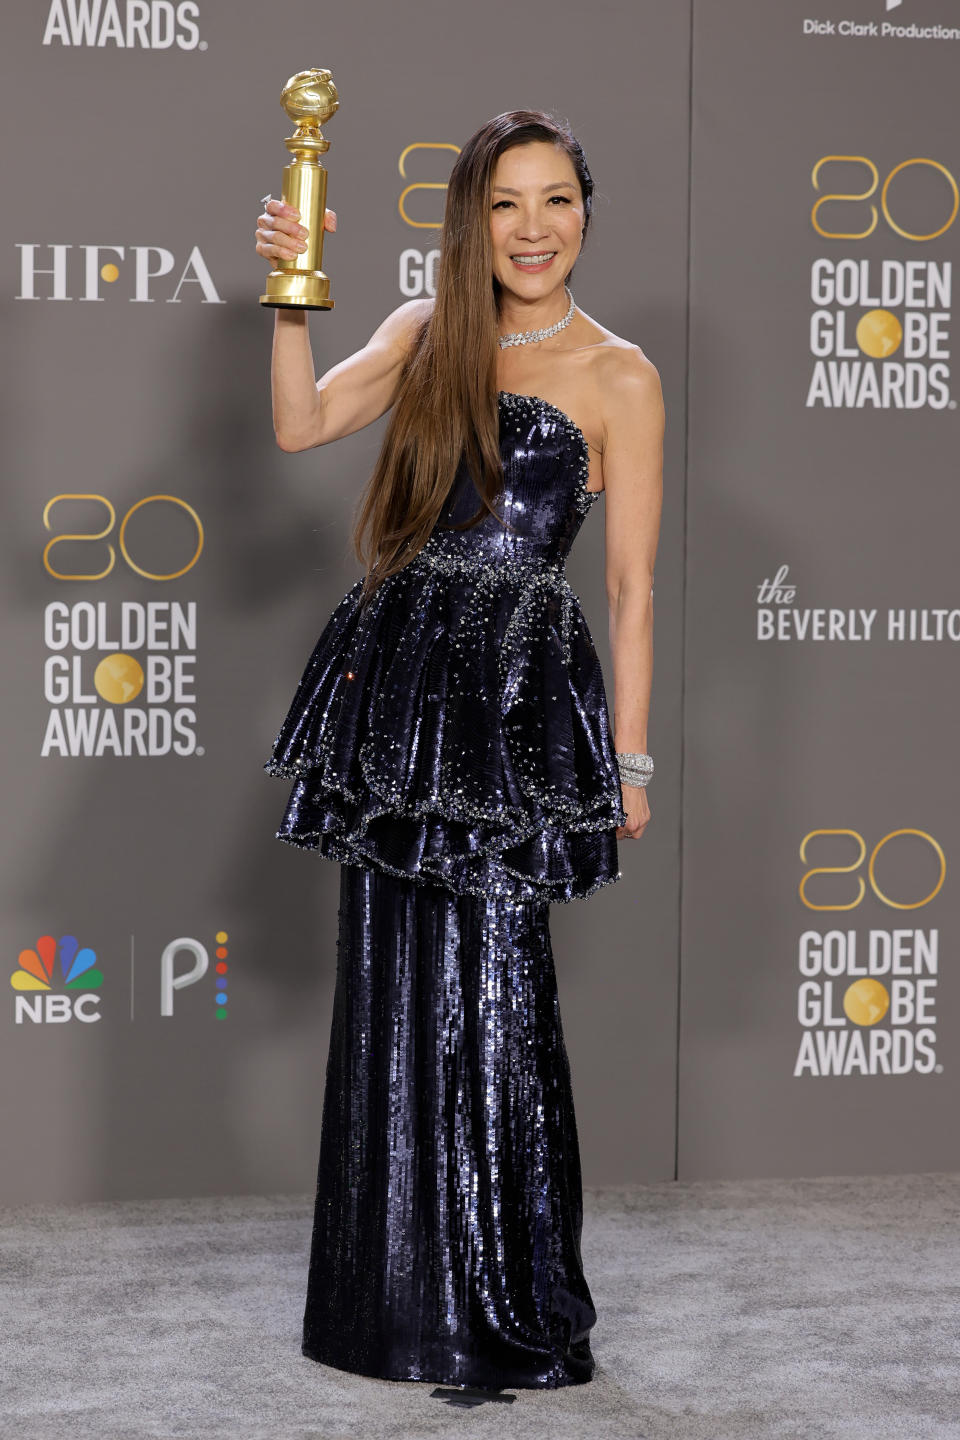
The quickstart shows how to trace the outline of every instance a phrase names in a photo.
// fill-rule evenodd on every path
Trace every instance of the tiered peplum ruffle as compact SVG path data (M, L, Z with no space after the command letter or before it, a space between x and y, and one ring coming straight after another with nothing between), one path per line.
M580 606L561 565L526 556L485 559L436 546L433 537L412 562L381 584L367 606L360 608L360 580L341 600L315 646L264 770L296 780L276 837L340 862L370 864L388 872L443 885L457 892L560 903L582 897L619 878L615 827L625 820L600 663Z

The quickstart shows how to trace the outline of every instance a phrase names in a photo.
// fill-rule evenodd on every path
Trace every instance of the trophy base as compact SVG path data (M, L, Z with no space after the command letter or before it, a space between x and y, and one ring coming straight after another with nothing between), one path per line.
M334 308L334 301L329 297L330 279L321 271L302 271L278 269L270 272L267 278L265 292L260 298L261 305L273 307L288 307L326 310Z

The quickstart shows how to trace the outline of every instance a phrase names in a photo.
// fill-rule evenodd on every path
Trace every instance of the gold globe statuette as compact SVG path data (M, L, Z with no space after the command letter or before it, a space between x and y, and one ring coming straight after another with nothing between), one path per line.
M327 172L319 158L330 148L319 127L330 119L339 107L338 95L329 70L314 68L298 72L288 80L281 93L281 103L289 119L295 123L295 132L283 142L294 157L283 173L282 200L300 212L300 221L308 230L305 250L292 259L280 259L267 277L265 293L259 298L262 305L326 310L335 307L330 295L330 281L322 269Z

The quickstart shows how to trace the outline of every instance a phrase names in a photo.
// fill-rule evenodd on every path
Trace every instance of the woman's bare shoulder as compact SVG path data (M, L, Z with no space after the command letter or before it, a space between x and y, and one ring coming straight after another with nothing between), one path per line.
M591 329L586 338L583 355L587 363L588 385L597 417L604 432L608 431L612 424L619 424L622 416L645 412L653 421L662 410L662 392L659 372L655 364L639 345L616 334L588 317Z
M659 375L655 364L639 345L616 334L588 316L584 316L591 326L591 335L585 347L589 355L591 366L601 384L612 383L650 382Z
M398 346L404 350L412 348L425 323L430 319L435 302L431 297L406 301L399 306L386 317L374 334L377 339Z

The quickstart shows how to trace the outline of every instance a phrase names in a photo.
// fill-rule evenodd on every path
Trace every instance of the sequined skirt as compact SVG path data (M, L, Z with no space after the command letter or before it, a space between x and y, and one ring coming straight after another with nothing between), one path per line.
M549 903L476 897L360 865L342 864L336 986L323 1107L319 1164L303 1331L302 1353L315 1360L362 1375L494 1388L552 1388L590 1380L595 1366L588 1337L596 1315L581 1263L582 1190L578 1141L549 930Z

